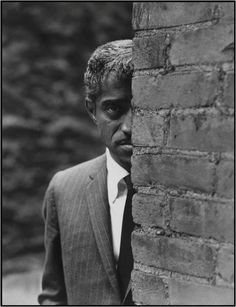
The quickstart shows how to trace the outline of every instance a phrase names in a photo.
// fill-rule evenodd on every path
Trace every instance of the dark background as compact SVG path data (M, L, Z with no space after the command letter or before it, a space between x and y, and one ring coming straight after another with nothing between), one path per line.
M104 151L103 145L99 142L96 130L85 111L83 92L83 75L87 61L93 50L99 45L111 40L129 38L133 36L131 24L132 10L132 2L2 2L2 67L3 71L2 96L2 111L3 115L2 126L2 154L3 158L2 167L3 172L2 185L3 190L2 203L2 239L3 274L29 270L37 257L43 260L43 223L41 215L42 202L46 188L53 174L57 171L97 156Z

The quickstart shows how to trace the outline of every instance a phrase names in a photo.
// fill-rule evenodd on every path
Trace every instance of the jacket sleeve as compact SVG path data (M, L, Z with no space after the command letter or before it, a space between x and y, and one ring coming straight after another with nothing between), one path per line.
M60 234L57 215L54 193L54 186L55 176L50 183L45 195L43 206L43 216L45 224L45 237L44 237L46 256L45 254L45 259L43 275L42 280L42 291L38 297L38 301L40 305L67 305L67 298L63 270L62 258L60 238Z

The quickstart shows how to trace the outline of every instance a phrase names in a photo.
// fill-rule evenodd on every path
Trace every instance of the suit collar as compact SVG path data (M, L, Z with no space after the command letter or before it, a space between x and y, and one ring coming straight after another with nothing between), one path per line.
M109 203L110 205L114 203L116 199L119 195L122 189L122 192L125 188L126 190L126 185L124 181L123 182L124 189L121 188L122 183L122 179L128 175L129 175L129 172L117 163L113 158L110 153L109 149L107 147L106 151L107 163L106 162L107 170L107 177L108 197Z
M90 180L96 180L98 176L97 176L99 172L103 172L102 171L105 167L105 172L106 170L106 155L104 152L104 154L100 156L95 159L91 169L89 171L88 175ZM106 172L105 175L106 177Z
M88 205L92 226L97 244L98 249L102 259L104 267L107 273L109 279L116 292L119 288L117 278L116 276L115 261L113 253L110 218L110 215L108 202L107 189L107 178L106 161L106 157L107 156L103 155L100 160L97 166L95 171L91 172L89 176L90 182L87 187L87 192L86 194Z

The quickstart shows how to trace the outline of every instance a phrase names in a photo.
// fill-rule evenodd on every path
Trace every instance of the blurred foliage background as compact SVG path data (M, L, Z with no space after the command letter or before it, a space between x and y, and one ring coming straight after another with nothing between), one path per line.
M53 174L57 171L97 156L105 150L99 141L96 130L85 111L83 92L83 76L88 58L96 47L108 41L133 37L131 24L132 10L132 2L24 2L2 2L2 65L3 75L2 98L2 150L3 190L2 198L3 274L18 270L24 270L31 265L29 261L17 263L12 260L28 255L43 255L43 223L41 215L42 202L46 188Z

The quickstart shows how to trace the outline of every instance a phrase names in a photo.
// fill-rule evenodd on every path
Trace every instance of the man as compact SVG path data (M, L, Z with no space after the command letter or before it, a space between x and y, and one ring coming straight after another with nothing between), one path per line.
M39 304L46 305L133 305L132 294L130 288L130 275L133 265L130 237L133 227L131 211L131 200L133 191L129 176L132 150L131 139L131 79L133 71L132 58L132 40L123 40L108 43L98 48L90 58L85 76L86 100L86 107L89 114L97 126L106 148L106 153L99 157L56 174L50 183L46 194L44 203L46 256L42 284L42 292L39 296Z

